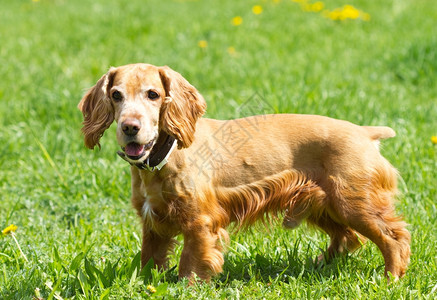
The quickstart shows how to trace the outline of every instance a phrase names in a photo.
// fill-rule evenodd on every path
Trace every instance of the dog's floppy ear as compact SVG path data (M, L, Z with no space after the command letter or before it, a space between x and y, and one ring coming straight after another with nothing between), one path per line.
M115 73L115 68L111 68L106 74L102 76L99 80L84 96L78 105L78 107L83 114L84 119L82 131L84 137L85 145L92 150L96 145L100 148L99 140L103 135L104 131L111 125L114 120L114 109L108 93L112 86Z
M194 139L195 128L197 120L205 113L206 107L205 101L200 93L181 75L168 67L164 66L159 68L160 77L166 92L166 98L161 108L160 123L160 127L166 132L174 137L178 140L178 148L185 148L190 146Z

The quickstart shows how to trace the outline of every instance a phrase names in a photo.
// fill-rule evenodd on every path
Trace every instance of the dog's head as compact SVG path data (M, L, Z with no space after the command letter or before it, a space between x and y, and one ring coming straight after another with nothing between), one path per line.
M193 142L196 122L205 112L206 104L199 92L186 80L178 73L166 66L161 67L145 64L133 64L110 69L83 97L78 106L83 113L84 119L82 131L84 135L85 145L92 150L96 145L100 147L99 141L104 132L115 120L117 124L117 140L127 157L132 161L143 161L147 158L159 135L163 131L177 139L179 148L186 148Z

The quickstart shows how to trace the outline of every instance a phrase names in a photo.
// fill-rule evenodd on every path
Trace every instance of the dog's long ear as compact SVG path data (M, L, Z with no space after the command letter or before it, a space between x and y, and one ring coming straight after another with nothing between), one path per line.
M190 146L194 139L194 135L197 121L205 112L206 108L206 104L201 94L185 79L178 73L166 66L159 68L160 76L166 92L166 98L161 108L160 117L160 127L166 132L174 137L178 140L178 148L185 148Z
M99 140L103 135L104 131L111 125L114 120L114 111L112 103L109 97L109 91L112 86L115 72L115 68L111 68L108 73L102 76L96 84L83 97L78 105L78 107L83 114L84 120L82 130L84 137L85 145L92 150L96 145L100 148Z

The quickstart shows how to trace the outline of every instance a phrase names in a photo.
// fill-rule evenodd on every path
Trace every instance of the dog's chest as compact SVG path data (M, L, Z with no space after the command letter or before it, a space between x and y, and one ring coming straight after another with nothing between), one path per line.
M167 214L167 205L163 198L161 190L162 185L160 181L154 180L148 180L151 178L141 178L142 179L139 189L137 189L136 198L132 200L137 203L134 205L142 219L145 225L151 229L154 229L165 221Z

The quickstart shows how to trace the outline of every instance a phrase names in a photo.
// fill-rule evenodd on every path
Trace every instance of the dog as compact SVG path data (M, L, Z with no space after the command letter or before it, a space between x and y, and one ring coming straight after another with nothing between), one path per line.
M272 217L283 217L284 228L296 228L304 220L315 225L329 235L331 241L327 251L320 256L319 260L354 251L369 239L377 245L385 259L385 274L399 278L405 274L410 258L410 235L403 220L394 213L394 200L397 190L397 170L379 153L379 140L396 136L390 127L359 126L345 121L314 115L283 114L263 115L225 121L203 118L206 108L205 100L195 87L175 71L166 66L160 67L147 64L132 64L109 69L83 97L78 106L84 117L82 130L85 144L90 150L100 145L100 138L113 122L117 122L116 137L121 149L118 154L131 164L132 203L142 221L142 238L141 261L143 266L151 259L159 269L166 269L169 253L175 245L175 236L183 234L184 242L179 265L179 278L187 277L191 283L196 276L206 281L223 270L224 258L223 254L229 239L226 229L231 223L237 223L236 229L246 228L257 221Z

